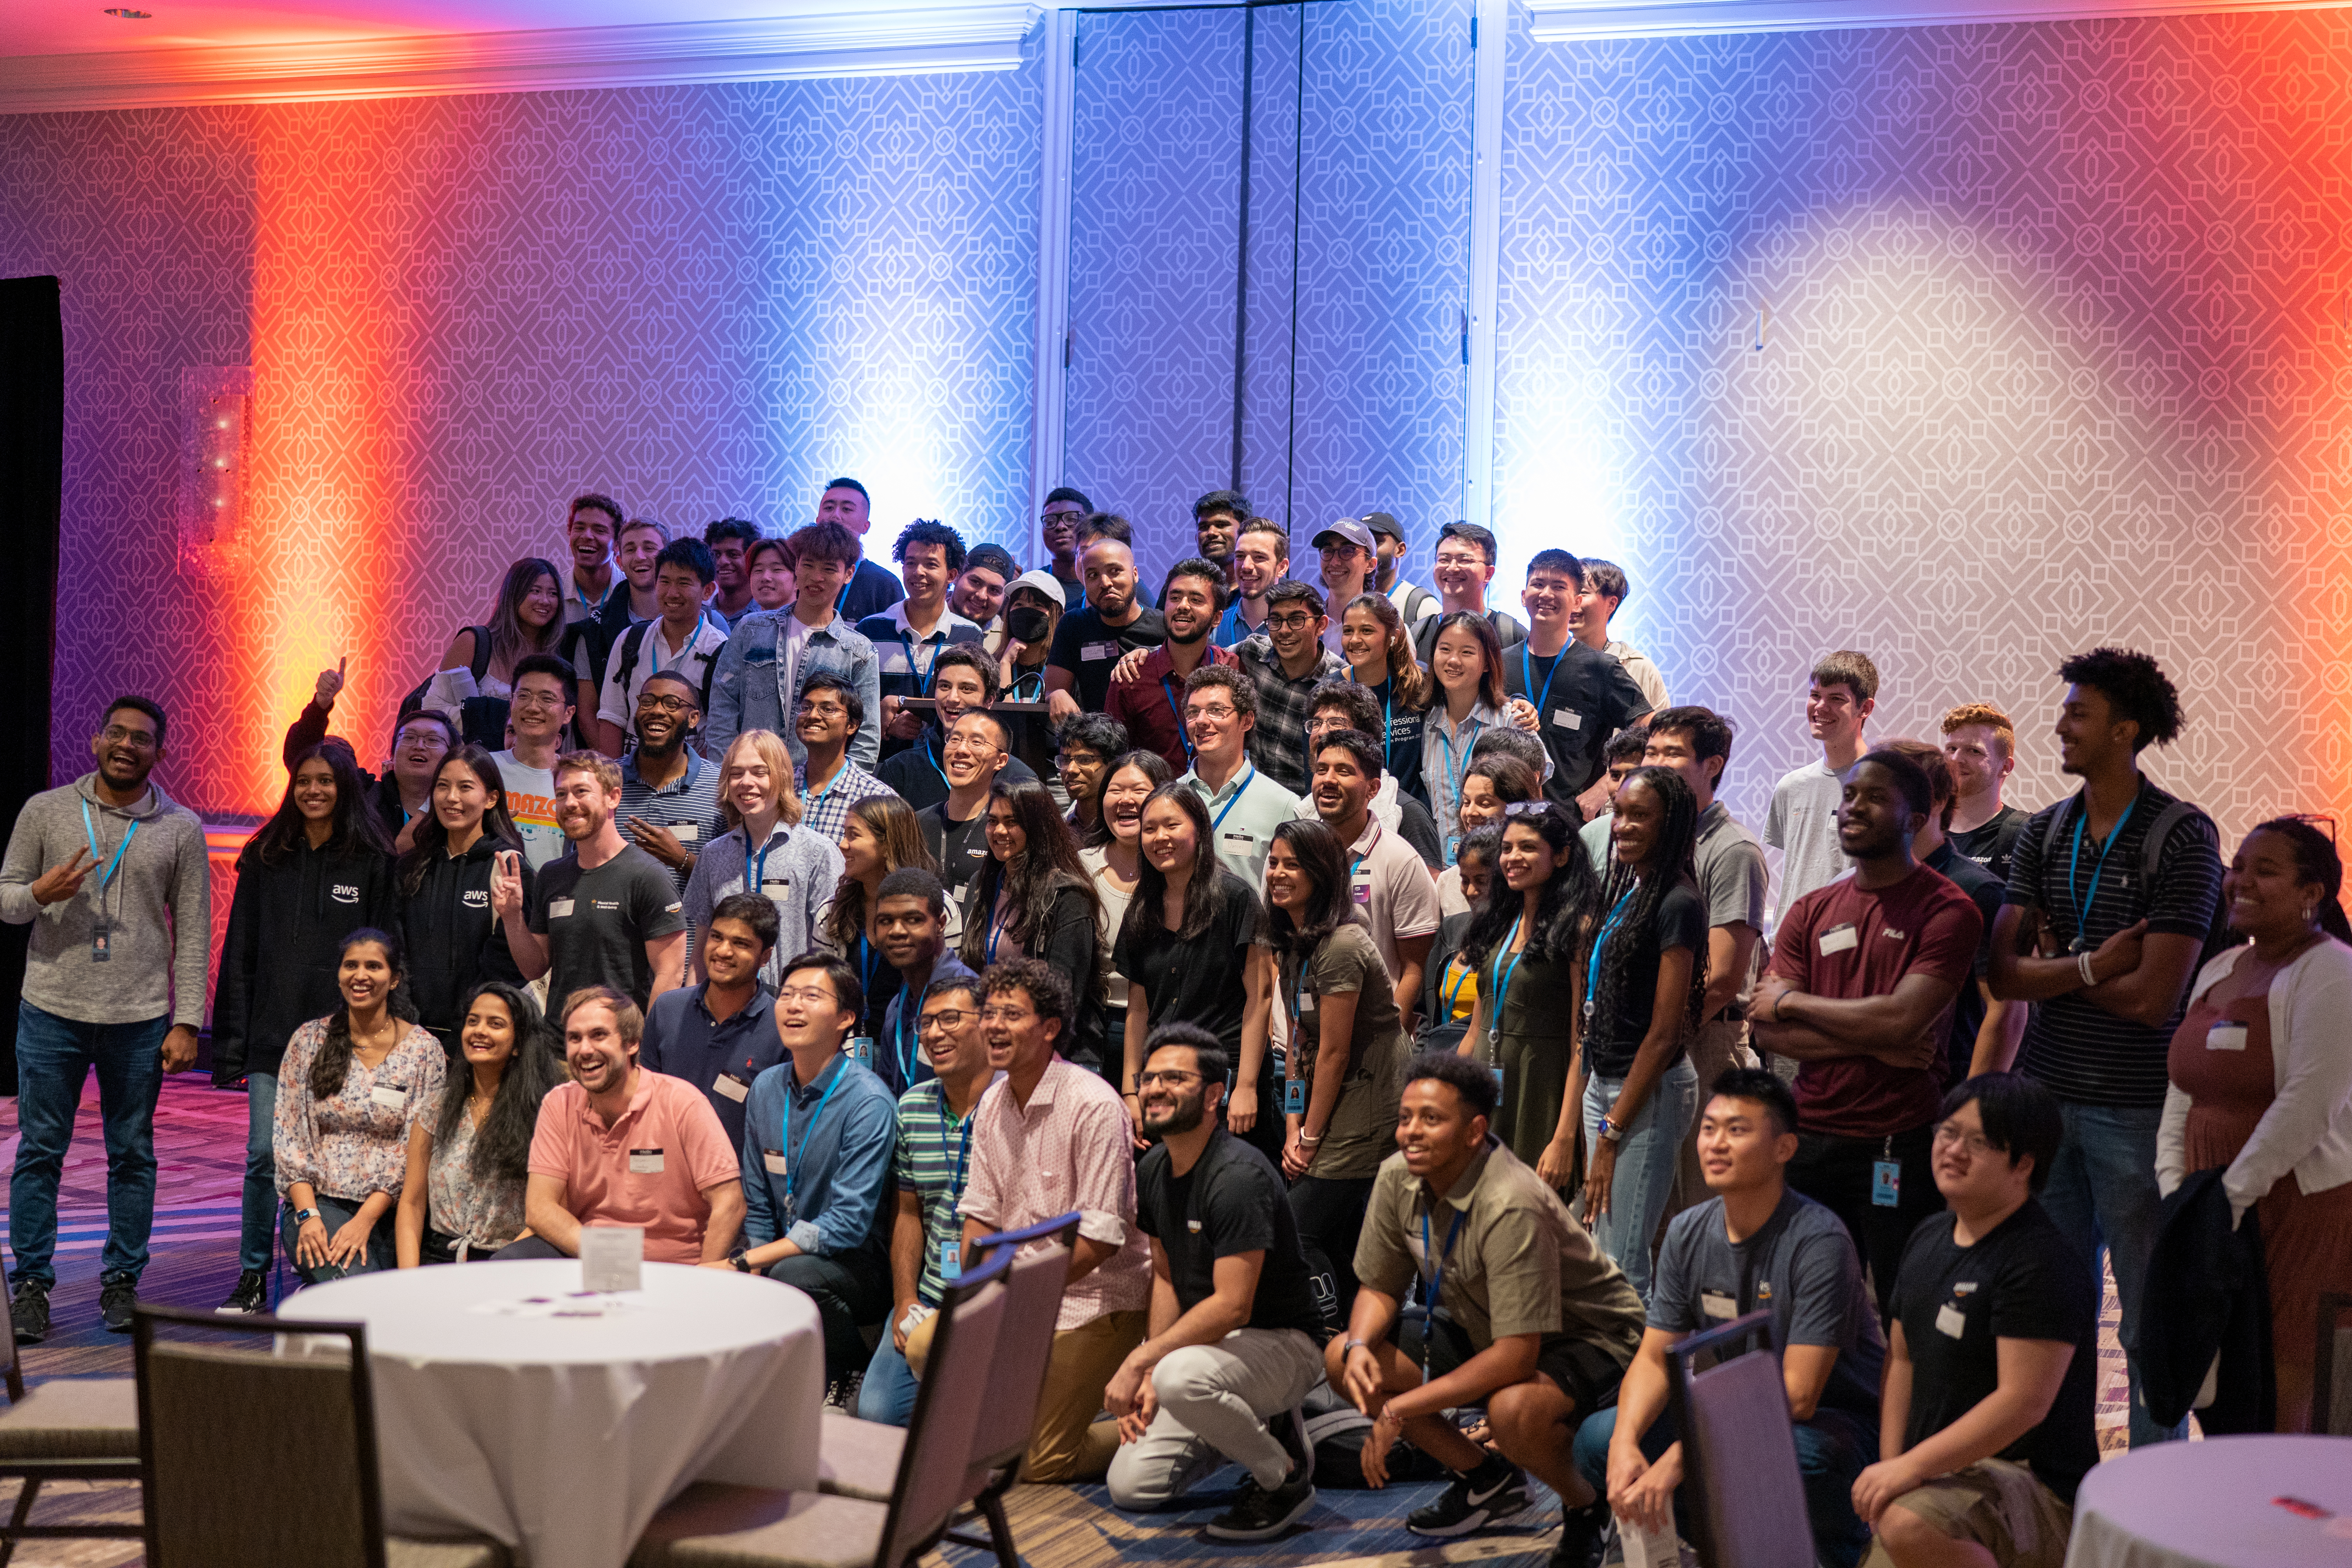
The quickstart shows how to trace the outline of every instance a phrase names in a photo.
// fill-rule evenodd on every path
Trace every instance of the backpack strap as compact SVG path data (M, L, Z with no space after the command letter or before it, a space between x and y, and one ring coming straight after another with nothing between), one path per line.
M488 670L491 656L491 640L488 627L481 626L468 627L474 637L474 649L470 666L470 673L478 689Z
M2142 889L2153 889L2157 880L2163 849L2171 831L2184 819L2206 815L2190 802L2176 800L2162 809L2151 826L2144 842L2142 859Z
M625 693L647 633L654 623L650 620L633 624L625 634L620 646L621 658L617 676L619 688Z

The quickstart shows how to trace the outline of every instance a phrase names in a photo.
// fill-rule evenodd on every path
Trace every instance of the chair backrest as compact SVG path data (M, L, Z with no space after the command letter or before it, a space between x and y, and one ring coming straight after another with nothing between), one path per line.
M1001 1252L965 1275L944 1297L904 1444L875 1568L905 1568L938 1542L965 1498L964 1479L971 1464L971 1436L988 1390L990 1363L1002 1331L1008 1296L1003 1279L1011 1255Z
M13 1332L0 1333L0 1340L5 1340L5 1363L0 1363L0 1378L4 1378L10 1404L23 1401L26 1392L22 1373L18 1350ZM10 1286L5 1265L0 1265L0 1298L10 1295Z
M1816 1559L1779 1354L1773 1347L1770 1312L1758 1311L1685 1340L1669 1351L1669 1404L1684 1447L1687 1513L1704 1568L1811 1568Z
M1050 1237L1059 1240L1066 1247L1074 1245L1081 1215L1076 1211L1071 1211L1018 1230L992 1233L978 1238L974 1244L977 1255L982 1258L997 1249L1015 1250L1030 1243Z
M2319 1299L2313 1394L2307 1427L2313 1435L2352 1436L2352 1293L2323 1292Z
M1030 1441L1068 1273L1069 1247L1055 1240L1026 1253L993 1252L993 1258L1009 1258L1007 1318L991 1364L985 1400L972 1436L973 1468L966 1482L970 1497L987 1485L991 1472L1018 1463Z
M134 1311L134 1348L148 1568L252 1568L256 1565L300 1564L304 1568L385 1568L380 1477L363 1325L183 1312L139 1305Z

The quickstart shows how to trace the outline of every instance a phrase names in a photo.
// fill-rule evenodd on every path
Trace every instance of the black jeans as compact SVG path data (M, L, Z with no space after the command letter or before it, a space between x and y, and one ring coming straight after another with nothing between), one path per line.
M1830 1208L1844 1225L1869 1275L1883 1321L1886 1317L1905 1243L1920 1221L1946 1207L1933 1180L1930 1154L1932 1122L1883 1139L1801 1133L1799 1152L1786 1170L1788 1185ZM1891 1207L1873 1204L1874 1165L1884 1157L1900 1163L1898 1203Z
M372 1227L364 1254L349 1264L304 1268L296 1261L296 1247L300 1226L290 1204L280 1201L281 1232L286 1257L305 1285L317 1285L357 1274L391 1270L396 1267L394 1214L388 1210ZM314 1199L330 1238L356 1215L362 1204L318 1193Z
M769 1278L805 1291L819 1310L824 1331L827 1383L864 1371L871 1354L860 1332L860 1326L887 1317L892 1301L887 1262L864 1252L836 1258L803 1254L781 1259L765 1269Z
M1374 1178L1317 1178L1308 1175L1291 1184L1287 1196L1326 1325L1340 1332L1346 1329L1359 1283L1352 1263ZM1330 1299L1321 1300L1327 1288Z

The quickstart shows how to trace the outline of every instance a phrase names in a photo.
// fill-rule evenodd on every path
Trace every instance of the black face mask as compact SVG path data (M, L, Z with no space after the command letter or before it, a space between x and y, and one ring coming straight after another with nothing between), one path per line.
M1045 636L1049 621L1048 613L1040 608L1024 605L1009 610L1006 614L1006 630L1014 640L1026 643L1037 641Z

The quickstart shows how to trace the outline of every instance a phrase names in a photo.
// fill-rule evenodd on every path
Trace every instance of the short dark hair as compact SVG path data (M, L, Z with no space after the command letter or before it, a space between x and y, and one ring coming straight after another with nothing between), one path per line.
M1113 513L1097 511L1087 514L1077 525L1077 535L1080 540L1090 543L1096 539L1109 538L1133 549L1133 527L1125 517Z
M1709 1088L1710 1096L1751 1100L1763 1104L1770 1114L1777 1134L1796 1134L1799 1130L1799 1110L1793 1093L1786 1082L1768 1068L1734 1068L1722 1071Z
M1701 761L1712 758L1728 759L1737 731L1729 720L1703 706L1689 705L1652 711L1646 721L1646 730L1651 735L1672 731L1687 735L1695 756Z
M1368 734L1378 733L1381 729L1383 716L1380 706L1368 689L1351 679L1335 677L1318 683L1311 692L1309 716L1328 709L1339 710L1347 715L1349 729Z
M1052 965L1041 960L1024 957L1002 960L989 966L978 979L979 994L984 998L1017 990L1025 993L1039 1017L1055 1019L1061 1026L1054 1043L1057 1052L1072 1045L1072 992L1068 981Z
M2033 1159L2029 1189L2038 1194L2047 1181L2064 1131L2062 1109L2053 1092L2035 1080L2014 1071L1977 1074L1948 1091L1940 1104L1938 1121L1948 1120L1972 1100L1978 1105L1985 1140L1990 1146L2005 1153L2013 1168L2021 1156Z
M917 1005L918 1011L931 999L959 993L969 994L977 1002L981 994L978 976L967 971L961 971L953 974L934 979L926 988Z
M1486 1118L1491 1127L1498 1094L1491 1068L1450 1051L1425 1051L1412 1056L1404 1071L1404 1087L1423 1079L1433 1079L1452 1086L1471 1114Z
M1209 492L1194 501L1192 510L1196 524L1213 515L1230 515L1238 522L1252 516L1250 503L1242 493L1234 489L1221 489Z
M886 899L897 897L918 897L925 900L934 915L943 917L946 905L946 889L938 874L925 868L908 866L888 872L877 887L874 897L875 906Z
M1090 499L1082 491L1073 487L1060 486L1053 489L1046 494L1042 504L1048 505L1063 502L1074 502L1091 513L1095 510Z
M1556 547L1537 552L1528 563L1527 573L1530 577L1538 571L1557 571L1566 574L1581 588L1585 585L1583 563L1570 552Z
M856 479L847 477L837 477L827 481L819 494L837 489L847 489L856 491L871 505L870 494L863 484Z
M1309 761L1310 776L1313 765L1326 751L1336 747L1347 751L1360 771L1378 784L1384 773L1384 760L1381 745L1364 731L1352 728L1329 731L1311 743Z
M2152 743L2169 745L2185 727L2177 689L2150 655L2135 650L2103 646L2067 659L2059 667L2058 677L2068 684L2091 687L2104 695L2114 718L2133 721L2139 726L2133 743L2135 753Z
M565 517L567 523L572 516L583 509L600 510L606 514L611 522L612 531L617 535L625 521L624 512L619 503L608 496L592 492L575 496L566 509Z
M555 654L533 654L517 661L512 668L510 681L519 681L524 675L541 674L555 677L562 685L566 700L576 704L576 694L579 677L576 668L568 659Z
M810 950L785 961L778 974L780 989L794 973L815 969L824 973L839 1005L862 1019L865 1012L865 996L862 985L855 970L838 956L821 950Z
M1584 586L1587 591L1611 598L1622 605L1629 595L1628 580L1622 568L1612 562L1586 556L1582 561Z
M713 521L706 527L703 536L704 542L714 548L720 540L734 539L743 543L748 553L750 547L759 542L762 537L757 525L745 520L729 517Z
M1926 819L1936 805L1935 785L1919 762L1895 746L1882 745L1873 749L1859 759L1854 766L1877 765L1888 773L1902 795L1915 825Z
M1606 764L1628 760L1638 761L1644 756L1652 726L1636 725L1617 731L1604 743L1603 759Z
M1852 650L1837 650L1824 657L1814 665L1810 674L1811 684L1821 686L1846 685L1861 701L1874 700L1879 689L1880 676L1875 665L1866 655Z
M455 722L447 714L438 710L419 705L404 709L395 718L394 737L413 721L422 720L440 726L447 739L447 745L454 750L462 739ZM159 730L158 741L160 745L162 737ZM116 710L110 708L110 714Z
M723 919L738 921L751 930L763 952L775 948L780 931L780 920L773 903L764 896L749 892L737 892L719 900L709 918L709 925Z
M863 546L856 532L837 521L827 521L805 525L788 536L785 542L796 570L801 560L811 559L854 565L864 559Z
M1929 784L1931 795L1930 808L1948 822L1956 787L1948 760L1939 746L1924 741L1909 739L1885 742L1880 749L1896 752L1906 757L1922 770Z
M996 572L1009 583L1019 574L1012 556L1002 547L992 542L984 542L973 547L966 556L960 571L984 569Z
M1456 865L1475 857L1492 866L1498 856L1501 843L1502 828L1498 824L1490 823L1471 830L1462 837L1456 850Z
M1211 585L1213 601L1223 589L1227 581L1223 570L1204 557L1193 556L1181 559L1168 569L1163 577L1163 585L1179 577L1192 577L1204 581Z
M1448 539L1458 539L1472 544L1482 552L1486 564L1492 566L1496 563L1497 547L1496 536L1485 527L1462 521L1457 521L1445 525L1440 530L1438 540L1440 543Z
M1107 763L1124 754L1130 748L1131 741L1126 727L1116 720L1101 712L1083 711L1060 723L1053 732L1056 752L1076 745L1096 752Z
M1166 1022L1152 1029L1145 1041L1144 1062L1160 1047L1183 1047L1192 1051L1205 1087L1213 1083L1222 1091L1234 1062L1230 1054L1224 1050L1217 1036L1197 1025L1181 1021Z
M127 694L119 697L110 703L101 715L101 730L105 727L118 711L128 710L141 712L149 718L154 726L156 745L160 748L163 744L167 727L166 714L159 703L142 696Z
M793 563L788 543L784 539L763 536L751 543L747 548L745 558L747 567L757 561L762 553L773 552L778 563L790 570Z
M1323 594L1311 584L1297 579L1286 579L1273 584L1266 596L1269 616L1276 604L1305 603L1314 615L1319 616L1327 614L1327 605Z
M993 702L1000 690L997 665L979 650L979 645L975 643L949 646L933 658L930 682L935 689L940 669L943 667L970 667L981 675L985 701Z
M1249 517L1243 520L1236 532L1236 544L1242 535L1255 533L1270 535L1278 542L1277 558L1286 561L1289 559L1290 544L1288 532L1278 521L1264 517Z
M1529 733L1508 726L1490 725L1474 741L1471 756L1473 767L1482 756L1496 752L1519 762L1540 779L1543 774L1547 755L1543 742Z
M795 704L805 700L810 691L819 689L832 691L840 697L853 731L862 727L866 716L862 697L847 679L831 670L821 669L810 673L802 679L795 699Z
M691 538L682 538L667 543L656 557L656 574L663 565L683 566L693 571L706 588L714 582L716 574L715 556L704 542Z
M918 519L902 529L893 545L892 559L903 563L909 545L936 544L942 548L949 573L952 576L962 571L967 556L961 534L953 528L937 521Z
M1202 665L1187 678L1184 686L1186 698L1205 688L1215 687L1227 691L1234 707L1239 713L1255 719L1259 710L1257 694L1253 681L1235 668L1228 666Z

